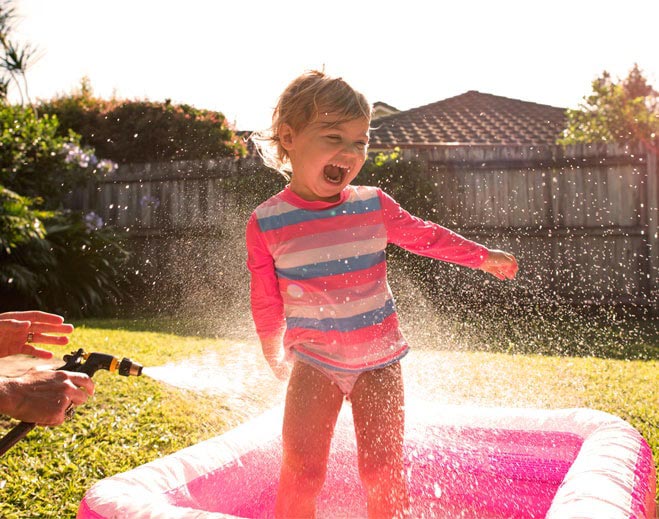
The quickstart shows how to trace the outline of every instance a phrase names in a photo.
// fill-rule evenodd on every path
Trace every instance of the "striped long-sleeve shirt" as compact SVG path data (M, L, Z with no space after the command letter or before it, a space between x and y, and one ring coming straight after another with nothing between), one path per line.
M252 313L258 335L264 341L283 335L283 344L287 352L293 351L312 362L337 370L358 371L377 368L398 360L408 352L408 346L400 330L393 297L387 281L385 250L389 242L412 252L474 268L479 267L487 255L487 249L437 224L412 216L379 188L364 186L349 186L341 192L339 202L305 201L287 188L256 208L247 224L248 267L251 273L251 299Z

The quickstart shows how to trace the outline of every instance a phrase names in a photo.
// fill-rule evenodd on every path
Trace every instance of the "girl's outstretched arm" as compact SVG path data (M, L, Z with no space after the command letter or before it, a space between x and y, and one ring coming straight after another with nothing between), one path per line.
M388 241L416 254L441 260L472 268L479 268L488 253L488 249L484 246L466 238L432 221L425 221L411 214L404 209L392 198L383 191L379 191L380 199L385 217Z
M380 190L380 199L384 211L388 241L417 254L434 258L485 271L501 280L514 278L518 269L517 261L514 256L504 251L487 248L431 221L425 221L409 213L387 194Z

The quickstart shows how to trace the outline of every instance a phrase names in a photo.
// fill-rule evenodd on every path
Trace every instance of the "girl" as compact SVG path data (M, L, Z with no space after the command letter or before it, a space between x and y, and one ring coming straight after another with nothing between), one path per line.
M275 517L314 517L315 500L323 484L333 430L344 398L351 401L358 449L359 474L366 491L369 517L403 517L409 505L403 466L404 400L400 361L409 349L400 331L392 295L386 279L385 247L391 242L415 253L486 271L500 279L513 278L518 268L514 256L476 244L434 223L414 217L378 188L350 185L367 158L371 107L364 96L340 79L313 70L293 80L279 98L269 132L255 139L266 164L291 175L288 187L256 208L249 220L246 233L251 286L252 313L266 359L276 376L284 381L289 375L289 360L293 361L286 399L283 428L283 460L275 508Z

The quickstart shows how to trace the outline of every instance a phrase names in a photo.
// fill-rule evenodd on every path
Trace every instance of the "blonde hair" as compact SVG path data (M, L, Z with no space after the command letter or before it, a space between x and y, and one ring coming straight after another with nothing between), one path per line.
M281 145L279 133L282 124L288 124L296 133L314 121L323 113L330 113L339 117L337 122L348 121L363 117L370 121L372 108L365 96L355 90L340 77L332 77L321 71L312 70L304 73L292 81L280 96L273 113L271 126L267 130L255 132L250 136L265 164L281 173L287 178L292 170L288 153Z

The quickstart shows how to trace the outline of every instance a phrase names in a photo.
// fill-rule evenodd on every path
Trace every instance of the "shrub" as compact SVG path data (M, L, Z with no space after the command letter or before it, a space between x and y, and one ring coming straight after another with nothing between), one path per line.
M0 249L9 254L12 249L32 239L41 239L45 237L45 229L41 220L49 214L43 211L36 211L31 208L35 200L19 195L0 185Z
M49 116L38 117L33 110L11 105L0 105L0 183L20 195L34 198L39 197L45 207L49 209L57 207L63 195L74 186L84 183L93 173L93 168L86 167L93 162L91 153L82 151L78 145L79 137L68 132L66 136L59 135L57 119ZM80 150L81 160L74 160L70 152L74 149ZM86 156L86 163L82 161L82 155Z
M124 296L126 275L121 267L127 259L129 253L121 246L117 235L109 229L101 227L102 223L91 212L89 215L60 211L44 219L45 234L43 238L32 238L13 248L10 254L0 250L0 310L23 310L37 308L65 314L69 317L103 314L110 307L119 303Z
M82 136L82 143L94 147L99 155L121 163L132 163L219 158L224 157L243 157L247 153L244 141L233 132L221 112L198 109L186 104L176 105L167 100L163 102L119 100L103 100L94 97L87 82L84 80L79 92L42 102L39 108L40 112L57 116L60 123L60 136L70 129Z
M127 255L116 236L102 227L102 222L88 216L62 211L62 201L74 186L84 183L94 175L114 168L111 162L97 160L91 149L81 149L78 136L68 131L66 137L60 135L56 117L38 117L32 109L0 104L0 308L5 309L21 309L36 308L64 313L68 315L88 315L117 300L121 291L117 280L122 278L121 269Z
M378 153L367 160L354 183L359 184L377 186L395 199L401 206L412 214L424 219L430 219L435 212L435 200L433 183L424 171L423 164L419 161L401 159L400 152L397 148L389 153Z

